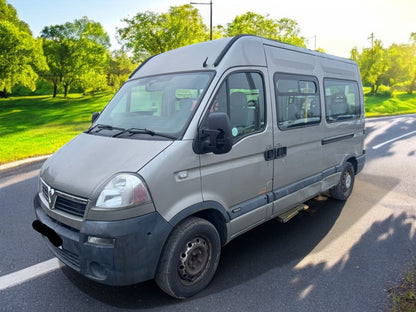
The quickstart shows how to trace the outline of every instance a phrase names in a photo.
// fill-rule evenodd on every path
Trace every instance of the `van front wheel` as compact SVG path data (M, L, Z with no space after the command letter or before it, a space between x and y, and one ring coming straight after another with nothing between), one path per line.
M180 299L188 298L199 292L207 286L213 277L218 265L221 251L221 244L219 235L215 227L209 222L203 219L195 217L190 217L178 225L173 231L168 239L160 260L157 272L156 271L155 281L162 290L171 296Z
M353 165L349 162L346 162L343 169L339 183L334 187L330 189L330 195L335 199L344 201L348 199L352 192L355 178L355 173Z

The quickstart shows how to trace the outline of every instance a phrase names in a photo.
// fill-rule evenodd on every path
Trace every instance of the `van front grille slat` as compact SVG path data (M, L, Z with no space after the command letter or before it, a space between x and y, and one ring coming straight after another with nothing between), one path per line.
M49 186L42 180L41 194L48 203L48 208L51 209L61 211L81 218L84 216L88 201L87 199L76 196L56 190Z
M52 250L60 259L68 264L74 269L78 271L80 271L80 262L79 255L75 253L65 249L58 248L54 246L51 244L49 244Z
M54 209L63 211L64 212L81 217L83 217L85 212L86 207L86 203L80 203L63 197L59 195L58 194L55 204Z

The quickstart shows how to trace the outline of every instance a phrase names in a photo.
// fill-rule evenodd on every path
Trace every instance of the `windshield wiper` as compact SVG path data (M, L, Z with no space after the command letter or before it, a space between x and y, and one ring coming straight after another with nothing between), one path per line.
M93 129L98 128L100 130L104 130L102 129L109 130L114 130L125 131L125 129L123 128L118 127L114 127L110 125L104 124L97 124L87 130L86 133L90 133Z
M156 132L152 130L145 128L131 128L127 129L122 129L124 130L112 136L115 137L116 137L123 134L128 132L129 133L132 135L139 134L147 134L153 136L158 136L168 138L173 140L177 140L177 137L161 133Z

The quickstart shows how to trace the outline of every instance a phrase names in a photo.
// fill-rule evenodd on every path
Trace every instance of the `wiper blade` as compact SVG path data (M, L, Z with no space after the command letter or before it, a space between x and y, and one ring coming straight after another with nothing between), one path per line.
M117 130L122 131L126 130L124 128L116 127L110 125L104 124L96 124L87 130L86 133L90 133L93 129L98 128L100 130L104 130L102 129L109 130Z
M116 137L123 134L127 132L131 134L131 135L138 134L147 134L153 136L158 136L168 138L173 140L177 140L177 137L161 133L156 132L152 130L145 128L128 128L130 129L126 129L123 131L112 136L115 137Z

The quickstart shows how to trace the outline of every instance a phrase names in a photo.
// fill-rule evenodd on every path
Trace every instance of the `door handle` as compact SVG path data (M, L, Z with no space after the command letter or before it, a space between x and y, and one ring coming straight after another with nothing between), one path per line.
M265 156L265 160L268 161L279 158L284 157L287 155L287 147L280 147L278 148L266 150L264 156Z

